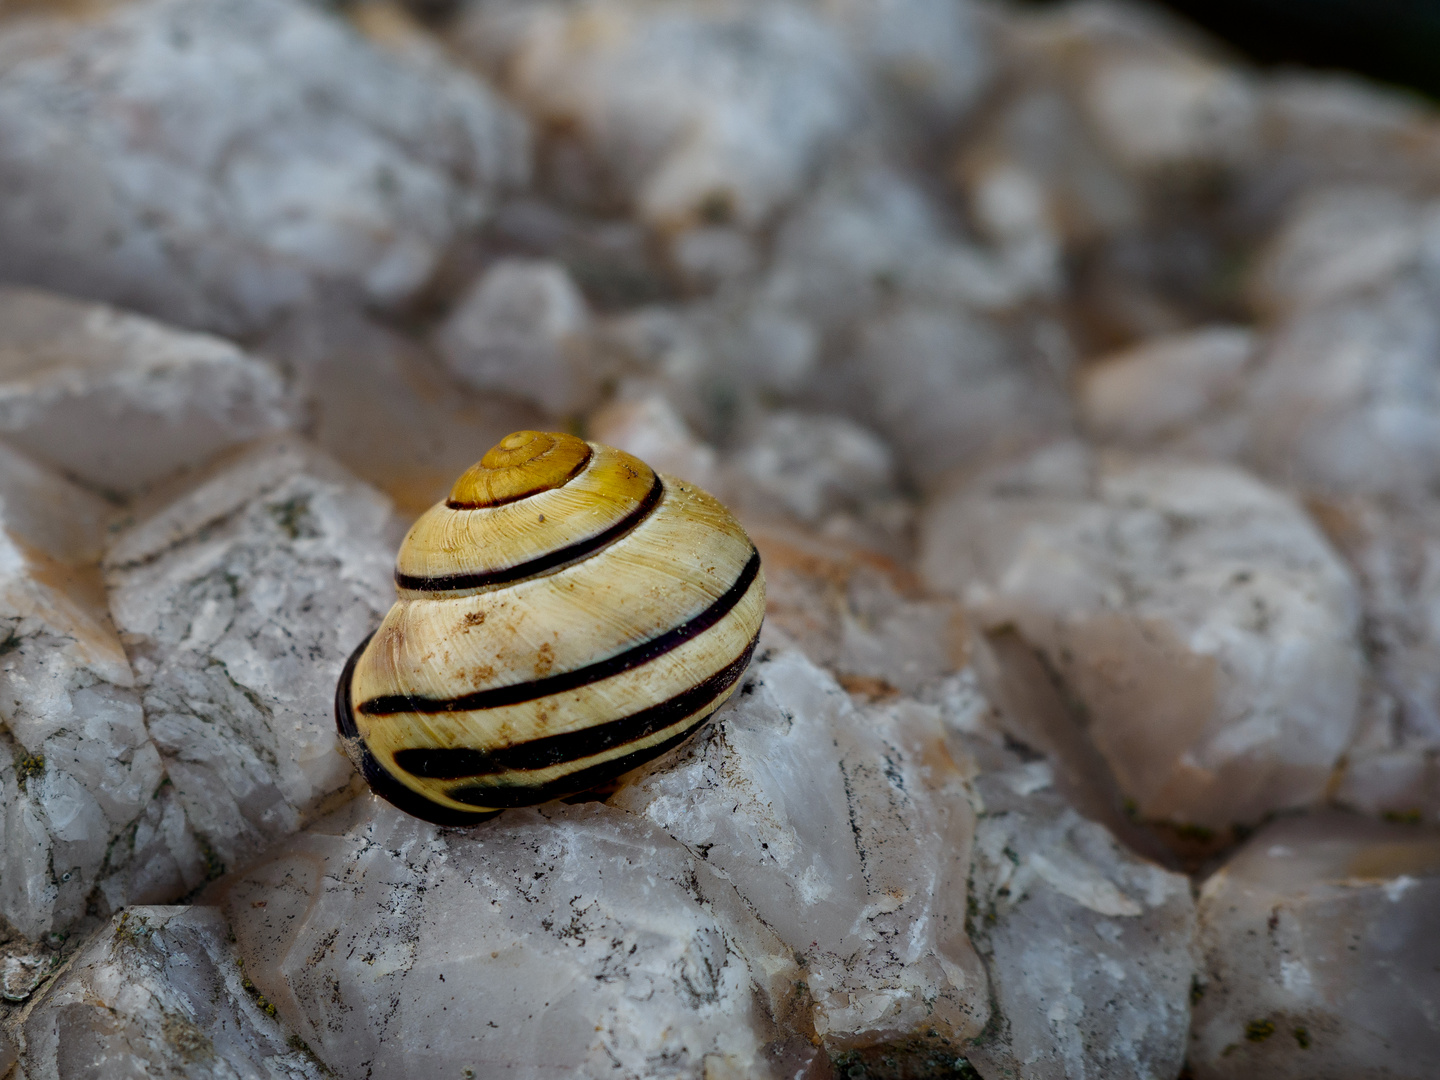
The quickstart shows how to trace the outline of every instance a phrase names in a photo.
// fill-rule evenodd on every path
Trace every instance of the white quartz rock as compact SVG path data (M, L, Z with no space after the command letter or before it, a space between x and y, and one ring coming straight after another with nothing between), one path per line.
M953 672L964 663L967 632L959 604L952 598L927 595L899 565L875 551L782 526L746 523L764 561L767 594L766 625L784 633L809 659L832 670L851 693L885 697L897 691L910 694Z
M35 290L0 287L0 436L34 457L88 485L110 493L131 495L182 469L197 466L222 449L289 426L293 414L282 379L270 365L218 338L179 330L104 305L83 303Z
M1106 356L1084 367L1077 381L1077 404L1085 427L1099 439L1134 446L1162 444L1186 446L1195 438L1197 426L1223 425L1237 414L1248 370L1258 350L1255 333L1240 326L1217 325L1149 340L1123 352Z
M1299 201L1266 249L1250 287L1256 303L1277 313L1289 314L1375 291L1407 273L1427 269L1440 273L1440 204L1417 204L1386 185L1324 187Z
M1440 824L1440 672L1434 660L1440 648L1440 507L1430 504L1407 508L1383 505L1370 500L1350 499L1321 505L1321 521L1354 568L1363 590L1367 635L1373 666L1373 688L1358 731L1346 756L1345 771L1334 795L1338 801L1368 813Z
M652 0L588 0L582 3L480 0L466 6L454 36L460 49L503 77L507 88L539 122L575 128L587 139L645 222L672 225L729 220L749 229L798 192L827 150L851 131L863 113L863 79L841 33L805 4L779 0L773 2L657 3Z
M258 329L284 309L309 300L320 282L337 281L381 303L405 298L423 285L454 235L482 221L498 189L523 179L529 168L524 123L467 74L434 60L423 66L373 46L339 19L298 0L143 0L79 20L63 16L9 22L0 37L0 160L8 194L0 213L0 276L123 304L187 325L233 333Z
M4 839L0 868L0 914L30 939L71 926L98 896L110 905L174 899L204 881L203 859L181 818L171 813L160 756L148 736L133 673L106 612L103 591L93 564L103 542L108 507L13 451L0 451L0 635L0 721L0 830Z
M656 823L730 880L756 914L805 962L815 1030L830 1051L910 1038L936 1038L954 1045L979 1033L989 1016L985 978L964 931L966 876L974 820L962 771L946 750L936 712L911 701L861 711L826 673L794 651L759 660L741 691L677 757L642 772L609 800Z
M328 1072L277 1021L263 999L248 990L223 914L212 907L136 907L121 913L86 945L28 1014L22 1028L22 1061L26 1080L133 1080L164 1075L194 1080L321 1080Z
M1187 879L1136 857L1099 825L1082 818L1053 791L1049 763L1011 759L1000 768L982 773L974 782L983 807L977 827L971 878L973 940L986 961L999 1022L966 1054L984 1077L1022 1076L1039 1080L1138 1080L1176 1075L1184 1061L1189 1029L1196 910Z
M955 472L1031 448L1070 429L1069 405L1055 372L1038 350L1028 349L989 320L952 308L914 303L869 321L862 329L860 345L853 362L856 413L873 424L896 449L900 468L924 487L935 487Z
M538 405L553 414L566 416L589 405L595 390L589 364L588 344L589 314L584 297L561 265L545 260L509 258L498 261L474 284L439 331L436 342L448 368L459 381L476 390L507 393Z
M766 1075L762 1051L775 1033L767 1014L793 992L798 973L788 951L746 911L733 886L654 825L633 815L595 803L513 811L475 830L440 830L369 796L273 850L260 862L224 883L223 897L249 977L331 1070L343 1077L419 1075L454 1076L693 1078Z
M1333 768L1354 731L1364 666L1358 638L1359 598L1351 575L1295 501L1233 467L1096 456L1074 444L1058 444L934 503L922 523L920 570L930 586L960 595L980 635L1013 631L1039 656L1074 707L1074 719L1144 818L1213 828L1255 822L1270 812L1320 799Z
M967 1L940 0L814 0L819 13L840 27L852 48L871 71L904 98L920 106L932 118L951 122L970 108L991 75L990 44L983 32L974 7Z
M1253 154L1260 131L1260 99L1251 81L1235 69L1188 55L1131 55L1108 57L1096 64L1085 81L1084 98L1087 114L1102 141L1121 164L1137 171L1234 164Z
M1199 943L1204 956L1189 1059L1197 1080L1240 1080L1260 1076L1275 1080L1367 1080L1381 1077L1420 1080L1433 1075L1440 1038L1440 832L1329 813L1282 820L1265 828L1202 886L1199 903Z
M303 443L283 440L260 445L216 467L194 487L117 535L104 560L111 610L142 689L147 724L190 822L220 862L233 867L249 859L268 843L295 830L327 804L356 790L357 776L338 746L333 713L334 685L345 660L392 602L391 565L394 544L388 500Z
M1276 331L1254 375L1247 394L1248 458L1263 472L1314 493L1330 495L1386 495L1409 501L1429 498L1440 480L1440 274L1429 279L1419 274L1405 275L1377 295L1304 309Z
M896 496L893 455L884 442L863 427L843 417L779 411L764 418L735 461L740 473L758 493L777 503L801 521L815 525L829 513L868 501Z

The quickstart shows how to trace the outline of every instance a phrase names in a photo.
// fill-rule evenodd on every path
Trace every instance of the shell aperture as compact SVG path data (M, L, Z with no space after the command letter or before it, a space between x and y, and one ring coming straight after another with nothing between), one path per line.
M513 806L530 805L600 785L685 741L736 688L753 651L764 612L764 578L758 554L738 523L717 500L690 484L657 474L629 454L567 435L521 432L509 436L458 481L449 499L421 515L401 546L396 567L398 600L374 635L357 649L337 688L337 722L347 749L376 793L417 816L443 824L469 824Z

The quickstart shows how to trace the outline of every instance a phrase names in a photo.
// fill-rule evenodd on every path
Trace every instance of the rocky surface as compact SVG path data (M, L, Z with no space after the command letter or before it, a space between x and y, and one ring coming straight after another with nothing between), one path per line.
M218 464L192 488L116 533L103 562L114 622L133 666L149 729L179 799L215 870L240 865L356 789L357 777L336 743L332 688L351 649L374 628L389 602L394 531L388 501L305 444L281 439Z
M1440 873L1440 835L1433 830L1329 815L1277 822L1263 830L1203 886L1198 905L1202 959L1191 1060L1197 1077L1422 1077L1433 1068L1432 1052L1440 1032L1435 1003L1440 996L1435 929Z
M381 303L404 300L424 284L455 232L479 224L499 191L528 172L525 123L481 85L445 64L419 65L371 46L346 24L299 0L152 0L78 17L65 14L7 21L0 31L0 168L8 194L0 221L0 277L133 307L183 325L232 333L253 331L310 299L325 282L342 283Z
M1156 10L1095 0L1021 8L979 0L254 0L89 0L0 12L0 1009L0 1073L18 1079L165 1075L266 1080L394 1075L826 1080L1427 1076L1436 1057L1433 890L1440 809L1440 454L1440 119L1427 104L1338 75L1253 69ZM768 586L766 635L742 688L692 741L607 788L456 831L426 825L369 796L336 741L331 700L339 667L392 601L391 558L402 531L493 443L517 429L565 429L624 448L730 504L762 552Z
M27 289L4 289L0 291L0 434L14 447L91 488L109 496L133 496L187 468L196 468L223 449L290 427L294 414L285 385L274 368L217 337L188 333L102 305L77 303L60 296Z
M324 1066L276 1020L274 1007L254 988L234 950L228 925L220 912L210 907L134 907L116 916L57 977L41 1008L32 1011L21 1028L25 1080L60 1080L64 1078L136 1078L170 1075L196 1080L318 1080L327 1074Z
M1220 465L1100 457L1076 444L1057 444L933 504L922 527L920 569L930 586L958 594L981 635L1013 633L1036 655L1072 707L1072 720L1142 818L1212 830L1257 823L1268 813L1319 802L1356 725L1365 668L1359 636L1360 598L1351 574L1295 501L1236 469ZM1066 747L1065 735L1017 720L1021 737L1056 752Z
M1099 825L1083 818L1055 792L1050 767L1045 761L1026 762L991 752L988 770L975 781L982 808L971 875L971 935L985 961L1000 1022L967 1053L984 1075L1118 1079L1176 1075L1184 1061L1189 1031L1195 909L1187 879L1134 856Z

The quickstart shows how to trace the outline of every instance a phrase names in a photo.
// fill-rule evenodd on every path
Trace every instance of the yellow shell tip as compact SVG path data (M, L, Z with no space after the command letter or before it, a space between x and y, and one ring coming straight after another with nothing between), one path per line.
M527 431L509 434L493 447L455 482L446 503L451 509L475 509L508 503L561 486L582 470L591 457L591 447L578 437L564 433Z

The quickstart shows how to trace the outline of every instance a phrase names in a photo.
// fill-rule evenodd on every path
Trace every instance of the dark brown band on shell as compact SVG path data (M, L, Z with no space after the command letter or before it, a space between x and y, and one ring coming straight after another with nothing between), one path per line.
M451 592L512 583L540 575L581 559L615 542L639 526L659 504L664 491L663 483L657 474L645 499L620 521L599 533L527 562L482 573L454 575L443 577L422 577L395 572L395 582L399 589L432 593Z
M358 710L368 716L384 716L408 713L431 714L475 711L517 704L575 689L630 670L661 656L696 637L716 624L740 602L756 579L760 570L760 555L752 546L750 556L735 582L705 609L685 623L639 645L601 661L540 679L482 690L452 698L440 699L404 694L380 696L361 703Z

